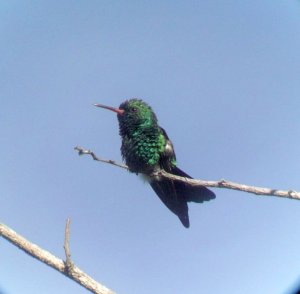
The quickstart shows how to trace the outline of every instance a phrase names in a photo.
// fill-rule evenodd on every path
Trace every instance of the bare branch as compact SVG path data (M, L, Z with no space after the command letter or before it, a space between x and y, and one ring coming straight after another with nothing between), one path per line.
M76 266L72 264L72 266L68 268L64 261L58 258L47 251L32 243L27 240L5 225L0 223L0 235L5 239L22 250L26 253L42 262L65 275L93 293L100 294L113 294L115 293L97 282ZM69 242L67 238L65 244ZM69 249L65 250L69 252Z
M121 168L129 170L128 169L128 167L126 165L118 163L112 160L108 160L97 157L94 152L90 151L92 150L85 149L79 146L77 146L73 149L76 150L77 150L79 155L87 155L85 154L92 156L93 159L97 161L104 162L102 163L107 163Z
M73 267L73 264L71 260L70 248L69 248L70 230L70 219L68 218L66 223L65 232L64 248L66 257L65 266L66 272L69 273L70 273Z
M191 179L171 174L161 170L149 176L154 177L161 176L167 178L177 181L181 181L193 186L203 186L217 188L222 188L231 189L258 195L270 196L274 196L300 200L300 192L292 190L286 191L268 188L259 187L246 185L233 182L222 179L218 181L209 181L197 179ZM128 167L125 165L117 163L112 160L101 159L97 157L94 153L81 147L77 147L73 148L78 151L80 155L87 154L92 156L96 160L106 163L112 164L118 167L121 167L128 170Z
M156 176L160 175L174 180L181 181L185 182L193 186L202 186L218 188L222 188L231 189L258 195L270 196L274 196L287 198L300 200L300 193L293 190L286 191L268 188L259 187L246 185L233 182L223 179L219 181L209 181L197 179L191 179L178 176L168 173L164 171L160 171L152 176Z

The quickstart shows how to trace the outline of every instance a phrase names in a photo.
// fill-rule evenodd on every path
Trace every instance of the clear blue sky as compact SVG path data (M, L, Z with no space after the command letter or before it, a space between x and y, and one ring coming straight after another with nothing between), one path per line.
M185 229L176 217L165 208L150 187L134 175L117 168L95 162L87 157L80 157L72 150L77 144L92 149L100 156L121 161L117 119L113 114L91 106L96 102L116 106L129 97L141 97L150 104L175 145L179 166L196 178L215 180L223 178L242 183L274 188L300 190L299 166L300 156L300 2L295 0L211 1L10 1L0 3L0 71L1 123L0 220L30 240L62 258L65 219L71 217L71 249L74 262L94 278L121 294L180 293L285 294L300 277L300 202L272 197L261 197L229 190L215 189L216 200L200 205L190 204L191 229ZM0 286L5 294L59 293L86 294L84 289L53 270L26 255L1 238L0 243Z

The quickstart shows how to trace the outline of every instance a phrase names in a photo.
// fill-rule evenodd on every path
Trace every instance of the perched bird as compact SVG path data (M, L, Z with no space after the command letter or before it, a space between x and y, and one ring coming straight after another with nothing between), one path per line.
M199 187L195 187L182 182L172 180L161 176L151 177L147 177L154 172L162 170L172 174L184 177L191 178L190 176L177 167L175 154L173 145L166 132L163 128L159 126L157 118L151 107L146 103L139 99L132 99L124 101L118 108L111 107L100 104L94 104L95 106L107 109L117 113L117 117L119 122L119 132L122 139L121 151L123 159L126 163L130 172L146 175L151 186L161 200L173 213L177 215L184 226L188 228L190 224L189 219L187 202L194 202L201 203L215 198L215 194L204 186Z

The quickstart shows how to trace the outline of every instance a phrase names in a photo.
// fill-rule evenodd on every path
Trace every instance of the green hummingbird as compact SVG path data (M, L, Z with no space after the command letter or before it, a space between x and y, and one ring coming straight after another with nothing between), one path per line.
M192 186L183 182L175 181L161 176L149 177L153 173L162 170L175 175L190 178L190 176L177 167L175 154L173 145L166 132L163 128L159 126L157 118L151 107L146 103L140 99L132 98L120 104L119 108L112 107L100 104L93 104L96 106L116 112L119 124L119 132L122 139L121 152L123 159L126 163L130 172L145 175L151 186L161 200L172 212L178 216L184 227L188 228L190 224L189 219L187 202L194 202L201 203L215 198L215 194L210 190L203 186L199 187Z

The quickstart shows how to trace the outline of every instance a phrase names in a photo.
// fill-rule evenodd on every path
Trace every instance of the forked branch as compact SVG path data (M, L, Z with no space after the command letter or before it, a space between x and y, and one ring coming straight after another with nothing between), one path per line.
M222 188L231 189L258 195L270 196L274 196L292 199L300 200L300 192L292 190L287 191L275 189L259 187L246 185L233 182L222 179L218 181L209 181L197 179L191 179L174 175L161 170L149 176L152 177L161 176L167 178L177 181L181 181L193 186L203 186L217 188ZM128 170L128 167L126 165L118 163L112 160L103 159L98 157L95 153L89 150L78 146L74 148L78 153L80 155L90 155L94 160L120 167Z
M42 262L63 274L76 282L85 288L93 293L100 294L113 294L113 292L104 286L100 284L93 279L80 269L72 263L70 258L69 241L69 225L70 223L68 219L67 223L65 235L65 242L64 244L66 256L66 261L64 261L51 254L51 253L32 243L5 225L0 223L0 235L5 239L22 250L26 253Z

